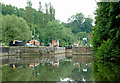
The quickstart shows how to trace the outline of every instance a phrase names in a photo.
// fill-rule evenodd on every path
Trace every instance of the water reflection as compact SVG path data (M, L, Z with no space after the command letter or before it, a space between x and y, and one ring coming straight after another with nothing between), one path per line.
M27 73L31 73L25 78L30 77L32 77L27 79L30 81L67 81L65 80L72 81L85 81L83 82L90 81L94 81L95 79L96 83L98 81L119 81L120 79L120 65L111 62L107 62L99 60L93 60L92 56L87 55L81 56L83 55L72 55L72 57L63 53L63 54L50 55L30 54L23 55L19 56L10 57L10 64L15 63L19 63L24 64L24 66L31 65L29 64L35 63L39 64L38 63L40 64L36 66L35 71L37 78L35 77L34 76L32 72L34 71L33 68L29 68L29 66L28 67L28 69L24 69L27 71L25 72L30 71ZM8 74L12 75L9 70L12 70L10 69L9 69L5 71L3 70L4 73L10 72ZM9 76L8 78L6 74L5 77L3 73L3 80L10 78ZM20 77L16 77L21 79L23 79ZM18 69L19 70L21 71L23 69ZM22 74L21 72L20 75ZM13 79L12 77L11 79ZM17 68L16 70L17 71Z
M119 83L120 79L120 65L110 62L104 61L104 62L100 60L95 60L93 66L93 76L96 82L97 81L118 81Z
M76 80L77 81L83 81L83 79L84 77L84 80L89 81L93 81L92 77L91 79L92 73L92 69L88 66L85 67L85 66L86 65L81 63L81 66L75 67L74 65L74 67L71 74L72 79ZM90 65L89 62L88 64Z
M63 78L65 79L60 78L60 81L75 81L70 78Z
M15 56L10 58L10 64L21 63L18 65L25 64L23 65L24 67L22 68L26 68L25 71L28 67L30 69L29 72L32 74L28 74L28 76L33 78L32 80L37 81L35 80L42 81L63 81L65 80L74 81L72 80L77 81L93 81L92 77L91 79L92 73L92 69L91 62L92 60L90 56L84 56L82 61L82 56L80 55L75 55L71 57L65 57L67 56L63 53L64 54L51 55L51 56L33 54L27 54L19 56ZM37 80L35 76L30 72L33 72L34 74L34 64L35 62L35 74L36 72ZM3 76L4 79L3 80L7 79L5 78L8 78ZM20 69L18 66L18 70L21 70L23 69ZM18 78L19 78L21 79L22 78L18 76ZM56 61L59 60L59 63ZM7 71L2 71L5 72L7 73ZM29 78L28 79L31 81L31 79ZM55 65L52 64L54 63ZM22 74L21 72L20 74ZM12 77L11 79L13 79ZM17 69L16 70L17 72Z

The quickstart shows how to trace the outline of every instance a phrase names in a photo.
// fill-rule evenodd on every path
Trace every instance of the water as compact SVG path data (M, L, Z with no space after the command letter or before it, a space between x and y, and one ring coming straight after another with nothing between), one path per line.
M66 54L51 55L54 56L54 57L44 55L44 56L34 54L34 55L29 54L31 55L26 54L28 55L23 55L20 57L14 57L10 58L10 64L20 63L25 65L26 67L24 68L18 67L13 71L17 72L17 70L21 70L20 71L23 69L28 69L29 68L31 73L27 76L32 77L34 78L31 80L35 81L37 80L40 81L61 81L66 80L71 81L69 80L80 81L93 81L92 76L92 67L91 62L92 64L92 60L91 56L85 56L83 59L83 63L82 60L82 56L74 55L71 59L70 57L68 58L64 55ZM33 63L40 63L41 65L36 66L35 69L35 75L36 73L35 77L33 74L34 74L33 68L31 68L30 69L28 65L32 64ZM3 80L6 80L7 76L4 76L3 74ZM55 66L52 66L52 62L55 63ZM84 71L84 66L87 70L88 71ZM59 60L59 64L55 61ZM18 76L19 79L18 80L22 79L20 78L22 77ZM25 78L30 80L32 79L28 78L27 77ZM5 73L7 73L7 71L2 71ZM11 79L8 80L15 80L11 78ZM27 74L27 72L23 73L26 74ZM39 73L38 77L37 74L37 73ZM24 70L26 71L28 70ZM22 72L21 73L22 75Z
M86 56L76 55L72 55L72 59L70 56L69 58L64 55L66 54L61 54L49 56L44 55L44 56L33 54L35 55L31 55L32 54L28 55L23 55L20 57L16 57L18 58L12 57L10 63L11 64L16 63L20 63L25 65L25 67L19 67L14 69L9 67L9 65L3 68L2 72L3 74L2 78L5 82L7 80L12 81L16 81L14 80L21 81L58 81L56 82L65 81L80 81L84 82L89 81L95 82L93 81L119 81L120 79L120 66L117 64L110 62L105 62L98 60L94 60L92 56ZM33 63L40 63L39 65L35 67L35 71L34 72L34 68L29 68L29 65ZM59 64L58 65L57 60L59 60ZM54 63L55 63L55 65L51 64Z

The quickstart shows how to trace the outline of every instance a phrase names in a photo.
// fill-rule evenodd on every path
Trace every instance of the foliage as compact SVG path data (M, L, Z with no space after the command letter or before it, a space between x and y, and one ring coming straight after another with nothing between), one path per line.
M27 3L27 7L26 5L25 10L23 8L17 9L19 8L9 5L0 4L2 5L2 13L3 15L7 15L7 14L11 15L13 14L19 16L17 17L21 17L24 18L27 22L28 26L29 24L30 29L32 32L33 35L34 33L33 31L35 27L36 30L36 34L38 34L39 32L40 36L40 41L45 42L45 29L44 29L49 21L55 20L55 10L52 6L51 3L45 5L49 6L45 8L48 8L45 10L49 13L46 14L43 12L41 2L39 2L39 9L37 12L36 10L32 8L32 4L29 0Z
M92 19L89 17L84 19L86 20L82 23L83 31L89 33L92 31L92 27L94 27L92 25L93 19Z
M8 15L6 14L12 15L13 14L19 16L17 17L21 17L25 18L25 10L23 8L19 8L19 10L17 7L9 5L5 5L0 3L0 4L2 8L1 12L2 12L3 15Z
M93 69L93 76L96 82L101 81L114 81L118 82L120 79L119 73L120 67L120 66L115 64L111 62L105 62L107 61L101 62L101 60L97 60L94 62Z
M82 13L77 13L76 15L72 15L68 20L68 22L69 22L67 26L72 29L73 34L74 33L85 32L90 33L93 26L92 25L92 21L93 21L90 17L86 18L84 16Z
M98 65L94 67L96 68L94 69L96 73L95 76L96 74L96 80L100 80L113 81L118 81L120 77L120 76L117 75L117 73L120 73L119 70L118 64L119 66L120 64L120 41L119 43L120 37L120 26L119 19L120 21L119 17L120 11L119 12L120 8L120 2L99 2L98 4L97 2L98 8L96 11L96 15L98 15L94 18L96 18L95 24L97 24L93 27L92 38L92 42L94 50L95 51L94 56L95 60L97 60L97 62L93 64L97 64Z
M99 48L100 46L103 42L103 41L107 41L109 37L111 41L112 39L112 44L114 47L120 45L119 41L117 40L120 40L119 37L120 39L120 33L119 35L120 31L119 20L120 19L116 18L119 14L120 12L117 10L120 10L119 5L119 3L112 3L108 2L110 3L98 3L98 7L100 8L96 11L97 16L96 17L96 22L95 22L96 24L94 28L93 29L93 34L92 32L93 37L92 35L94 49L97 50L98 46Z
M32 25L34 22L33 23L34 20L32 7L32 4L29 0L27 3L28 6L24 8L26 9L25 14L25 18L28 23Z
M80 32L76 34L78 35L76 36L80 37L80 41L81 40L85 37L86 38L88 38L88 33L84 32Z
M83 14L81 13L79 13L75 15L71 16L71 18L69 18L69 23L62 23L64 22L60 23L59 21L56 21L55 16L55 10L51 4L52 3L45 4L45 9L44 11L46 12L43 12L43 6L42 6L40 1L39 3L39 9L37 10L33 8L32 9L32 5L31 1L28 1L26 6L25 9L21 8L17 9L19 8L9 5L0 4L2 5L2 15L7 15L7 14L11 15L13 14L19 17L21 17L25 19L26 20L29 27L32 32L32 35L34 35L34 28L35 30L35 39L39 40L41 44L42 43L45 43L46 46L48 43L48 42L52 42L52 39L59 39L60 41L60 45L64 45L73 44L73 42L76 43L78 43L78 40L80 36L79 33L79 32L83 33L82 32L88 32L85 34L84 33L83 34L86 38L86 34L89 33L92 26L92 19L90 18L85 18ZM39 38L37 38L37 34L39 34ZM82 27L83 25L85 28L85 29ZM68 27L70 28L67 28Z
M26 43L31 37L31 32L27 24L27 23L23 18L15 16L16 15L5 15L7 16L2 16L2 38L3 42L9 43L11 40L26 40Z
M74 35L71 31L71 29L67 28L63 25L56 21L52 21L47 24L47 29L46 27L47 31L46 29L46 35L48 38L46 39L49 39L49 42L53 40L54 39L58 39L62 41L61 43L62 45L66 43L65 42L68 44L71 43L72 44L75 40Z

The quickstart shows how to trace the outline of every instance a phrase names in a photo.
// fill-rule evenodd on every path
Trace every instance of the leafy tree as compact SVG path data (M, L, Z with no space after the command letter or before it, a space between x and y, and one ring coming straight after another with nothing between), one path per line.
M23 17L25 20L25 10L22 8L16 10L16 14L14 15L17 15L19 17Z
M54 39L59 39L61 41L61 45L64 45L64 43L68 44L71 43L71 44L76 40L73 33L72 33L71 29L67 28L63 25L56 21L50 21L52 22L48 22L46 30L46 40L47 42L49 38L49 41L52 41Z
M83 31L89 33L92 31L92 26L93 28L92 24L93 20L89 17L90 18L85 18L85 21L82 23Z
M76 15L72 15L68 20L69 23L68 23L67 27L70 27L71 28L73 33L75 34L81 32L85 32L90 33L93 26L92 25L93 20L89 17L87 18L86 19L82 13L77 13Z
M73 44L73 42L77 41L77 36L74 36L77 34L73 34L71 30L71 28L67 28L66 26L68 25L65 23L60 23L60 21L56 21L55 18L55 10L51 4L52 3L46 4L45 5L45 14L43 11L42 6L40 1L39 3L39 7L38 11L33 8L32 9L32 5L31 1L28 1L27 3L27 7L25 7L25 11L23 8L19 8L19 9L13 6L10 9L8 4L8 6L7 6L3 4L3 9L2 14L4 15L11 14L15 14L16 16L24 18L27 22L28 26L29 24L30 29L32 32L32 34L34 34L33 29L35 29L35 39L39 40L42 44L43 43L47 44L48 42L52 42L53 39L58 39L60 40L60 44L63 45ZM8 11L10 11L12 9L14 12L9 13ZM39 34L39 38L37 38L36 34ZM11 31L9 32L12 34L14 34ZM73 29L74 31L74 28ZM5 34L4 35L5 37ZM14 40L14 37L13 38Z
M14 11L16 7L14 7L10 5L6 5L6 7L3 3L2 5L2 14L5 15L9 14L10 15L15 14L15 11ZM1 5L1 4L0 3L0 5Z
M38 11L42 11L42 5L40 1L39 2L39 7Z
M118 67L120 64L120 41L119 43L120 37L120 22L119 24L120 16L119 18L120 14L120 2L99 2L98 4L97 2L98 8L96 11L96 15L98 15L94 18L96 19L95 24L97 24L93 27L92 38L93 47L95 52L94 55L95 61L98 62L94 64L97 64L94 69L97 74L97 79L105 81L105 80L108 81L119 81L120 76L116 74L119 73L120 73L119 70L120 68ZM104 70L109 68L105 67L107 64L111 70L108 70L104 71ZM101 65L101 63L104 64L106 65Z
M33 10L32 9L32 5L31 1L28 1L27 3L27 7L25 7L25 18L29 25L31 29L32 30L33 30L34 18Z
M37 13L37 19L36 17L37 21L37 23L41 29L42 28L44 27L44 13L42 11L42 6L40 1L39 4L39 9Z
M17 7L9 5L5 5L0 3L2 10L1 11L3 15L8 15L6 14L12 15L13 14L18 16L19 17L23 17L25 20L25 10L23 8L19 8L19 10Z
M30 33L31 35L31 33L26 21L22 18L20 17L18 17L14 15L8 15L6 16L2 16L2 38L3 42L9 43L11 40L25 40L27 42L31 37Z
M45 9L44 22L44 26L46 29L46 26L49 21L49 13L48 8L48 4L45 4Z
M69 24L68 25L69 27L73 27L72 30L73 33L77 33L81 31L82 31L82 23L84 19L84 15L81 13L77 13L76 15L72 15L68 20Z
M50 6L49 9L49 15L50 13L49 17L50 15L50 21L55 20L55 10L52 6L50 2L49 5Z
M98 5L99 9L96 10L96 14L97 14L96 18L96 22L95 22L96 24L93 29L92 38L93 36L92 40L93 38L93 45L95 46L93 46L96 51L99 46L100 48L100 45L104 42L102 41L107 41L109 37L109 39L113 41L111 42L114 44L112 44L115 48L115 46L120 47L119 44L120 46L119 41L119 35L120 37L119 33L120 29L119 24L119 18L116 17L118 17L120 12L117 10L120 10L119 7L119 3L117 2L118 3L113 3L111 2L107 3L103 2L105 3L98 3Z
M88 33L84 32L80 32L76 34L78 35L76 36L80 37L80 41L81 40L85 37L86 38L88 38Z
M96 82L101 81L113 82L111 81L119 82L120 78L119 73L118 75L120 67L120 66L115 64L111 62L105 62L95 61L93 65L93 76Z

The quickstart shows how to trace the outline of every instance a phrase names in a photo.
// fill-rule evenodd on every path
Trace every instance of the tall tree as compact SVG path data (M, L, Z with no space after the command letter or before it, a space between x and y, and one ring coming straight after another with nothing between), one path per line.
M29 34L31 34L29 26L28 27L27 23L23 18L15 16L16 15L9 15L5 16L2 16L2 38L3 42L9 43L11 40L26 40L26 43L31 37L31 35Z
M55 10L52 6L50 2L49 5L49 11L50 21L55 20Z
M37 19L39 27L42 28L44 27L44 14L42 10L42 6L40 1L39 4L39 9L37 13Z
M38 11L42 11L42 5L40 1L39 2L39 7Z
M119 24L120 20L120 2L99 2L98 4L97 2L98 8L96 11L96 15L98 15L94 18L96 19L95 24L96 24L93 28L92 37L93 47L95 52L94 55L95 60L95 64L94 68L95 66L94 72L96 72L95 76L98 76L94 78L96 79L94 80L100 79L98 80L109 81L119 81L120 79L120 75L117 74L120 73L119 68L120 70L120 41L119 43L120 39L120 22ZM111 68L109 71L108 68ZM107 69L107 72L104 70ZM111 71L112 69L112 73ZM107 67L108 66L110 67Z
M46 26L49 21L49 13L48 8L48 4L45 4L45 9L44 22L44 26L46 29Z
M32 9L32 5L31 1L28 1L27 3L27 7L25 7L25 18L29 25L31 29L32 30L33 30L34 18L33 12Z

